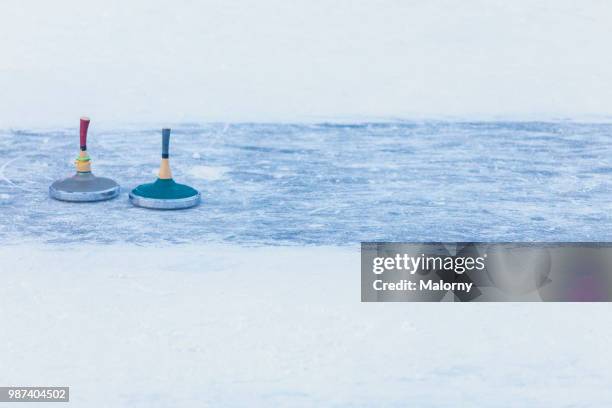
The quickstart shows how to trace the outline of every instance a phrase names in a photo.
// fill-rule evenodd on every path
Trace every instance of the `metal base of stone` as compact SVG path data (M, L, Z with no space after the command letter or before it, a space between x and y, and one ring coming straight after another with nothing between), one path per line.
M129 198L132 204L139 207L162 210L169 210L184 209L196 206L200 201L200 193L191 197L176 199L157 199L144 197L134 194L133 191L129 193Z
M49 188L49 194L52 198L63 201L76 202L91 202L107 200L117 197L120 192L120 186L112 179L101 177L97 177L90 173L78 173L71 177L54 182Z

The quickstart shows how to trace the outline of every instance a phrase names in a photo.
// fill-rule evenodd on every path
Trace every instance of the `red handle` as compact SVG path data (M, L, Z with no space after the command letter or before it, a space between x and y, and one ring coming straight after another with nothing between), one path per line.
M82 151L86 151L87 133L90 121L90 119L86 117L82 117L80 120L80 147Z

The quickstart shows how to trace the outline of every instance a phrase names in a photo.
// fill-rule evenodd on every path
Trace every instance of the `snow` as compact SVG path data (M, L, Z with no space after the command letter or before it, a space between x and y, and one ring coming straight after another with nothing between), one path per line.
M0 384L46 384L71 386L71 405L82 407L316 406L397 406L434 407L485 406L489 407L610 406L611 370L609 307L605 304L360 304L359 255L357 248L319 247L240 247L233 245L78 245L10 245L0 248L0 257L3 261L3 283L0 288L4 330L0 331L0 367Z
M0 91L0 126L70 126L75 116L87 114L104 124L200 121L310 122L324 119L454 117L523 118L612 117L612 55L608 52L612 3L598 0L531 1L477 0L462 1L460 8L454 0L413 1L387 0L366 2L306 0L295 1L265 0L256 2L211 0L169 2L158 0L89 0L86 9L79 0L3 0L0 16Z

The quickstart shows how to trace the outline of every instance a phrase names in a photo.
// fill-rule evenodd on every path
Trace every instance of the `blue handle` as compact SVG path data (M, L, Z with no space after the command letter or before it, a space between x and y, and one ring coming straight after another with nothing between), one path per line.
M162 158L169 158L169 147L170 135L171 129L167 128L163 128L165 129L162 129Z

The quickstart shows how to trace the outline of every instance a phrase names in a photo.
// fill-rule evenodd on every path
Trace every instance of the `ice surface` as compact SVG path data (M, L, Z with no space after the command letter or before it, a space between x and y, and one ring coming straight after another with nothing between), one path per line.
M207 180L210 181L214 181L222 178L225 172L229 169L225 167L221 167L201 166L196 165L189 168L188 173L191 176L197 179ZM196 157L197 153L194 153L193 158L200 158L199 155Z
M354 245L363 240L425 241L500 240L611 240L612 124L541 123L485 123L403 122L399 123L285 125L281 124L185 124L174 127L171 144L172 168L176 180L193 186L202 192L202 204L194 210L175 212L157 212L131 207L126 191L141 183L153 181L159 161L160 131L154 128L97 131L93 125L89 145L95 174L116 179L125 190L117 200L93 204L70 204L51 200L47 194L48 184L75 171L70 161L77 151L76 129L64 129L38 132L11 130L0 133L0 241L7 242L23 241L108 243L117 242L217 242L261 245L292 244Z

